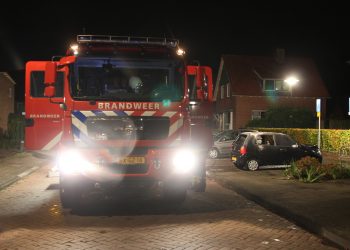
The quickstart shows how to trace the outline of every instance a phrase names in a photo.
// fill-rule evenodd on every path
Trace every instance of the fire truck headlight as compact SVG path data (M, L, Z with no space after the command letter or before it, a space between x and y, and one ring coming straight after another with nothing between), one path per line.
M177 173L187 173L194 169L198 161L195 152L192 150L186 149L176 152L175 154L172 162L174 167L174 171Z
M61 172L65 173L66 174L77 174L94 171L94 166L83 157L79 152L72 150L71 151L67 151L63 152L59 155L58 162L58 166Z

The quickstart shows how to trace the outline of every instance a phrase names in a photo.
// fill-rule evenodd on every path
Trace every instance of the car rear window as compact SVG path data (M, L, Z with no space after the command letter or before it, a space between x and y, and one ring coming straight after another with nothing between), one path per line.
M246 141L247 135L239 135L235 141L233 143L233 150L239 150L244 143L245 139Z

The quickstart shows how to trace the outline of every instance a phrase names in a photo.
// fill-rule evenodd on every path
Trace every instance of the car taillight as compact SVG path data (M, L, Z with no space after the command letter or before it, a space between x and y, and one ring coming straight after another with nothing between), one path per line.
M242 146L240 149L240 153L241 155L245 155L247 152L247 150L245 146Z

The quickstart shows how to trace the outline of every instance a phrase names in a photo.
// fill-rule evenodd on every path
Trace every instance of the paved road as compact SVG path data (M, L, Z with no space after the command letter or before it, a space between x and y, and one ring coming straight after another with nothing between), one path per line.
M57 187L59 182L57 177L47 177L49 166L44 166L35 172L12 185L0 191L0 249L335 249L319 238L299 228L283 218L277 216L231 191L220 186L214 182L209 180L207 193L190 193L185 203L177 207L173 207L157 201L120 202L106 202L101 206L91 204L92 208L78 211L62 210L60 204Z

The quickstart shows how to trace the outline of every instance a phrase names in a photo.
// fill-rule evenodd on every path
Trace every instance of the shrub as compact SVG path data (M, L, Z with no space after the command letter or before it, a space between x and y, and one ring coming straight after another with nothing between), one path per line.
M307 156L295 162L292 162L290 168L285 169L284 174L286 176L290 179L293 178L307 183L311 183L319 181L323 179L333 179L350 178L350 169L342 165L330 164L323 165L315 158Z
M350 178L350 168L346 167L342 165L331 164L327 164L322 166L323 169L322 169L325 174L325 178L328 179L334 179L332 180L339 179Z

